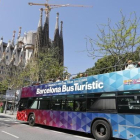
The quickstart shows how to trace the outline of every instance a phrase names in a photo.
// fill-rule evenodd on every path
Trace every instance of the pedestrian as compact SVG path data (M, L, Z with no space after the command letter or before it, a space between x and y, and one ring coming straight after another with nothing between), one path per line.
M127 65L125 68L125 70L130 69L136 68L135 67L132 60L128 60Z
M139 68L140 66L140 61L138 62L136 67Z

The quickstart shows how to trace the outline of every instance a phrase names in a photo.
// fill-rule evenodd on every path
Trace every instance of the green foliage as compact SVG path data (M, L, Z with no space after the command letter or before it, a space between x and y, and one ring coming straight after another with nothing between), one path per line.
M128 60L131 60L129 59L133 60L133 63L134 61L136 65L137 63L140 60L139 55L140 55L139 46L136 51L132 53L128 53L126 57L126 55L122 55L121 63L116 65L116 63L114 57L112 55L103 57L104 58L98 59L98 60L95 64L95 66L86 70L85 73L87 73L88 76L93 75L101 74L106 73L112 72L115 71L124 70L125 68L125 66Z
M99 32L101 33L97 35L98 39L99 40L94 40L90 38L89 39L91 46L89 49L87 46L87 50L90 56L91 56L94 58L102 58L110 61L112 62L101 62L104 60L99 60L100 62L103 66L104 68L109 65L108 63L112 64L113 65L121 65L124 63L124 59L126 60L131 54L131 53L135 52L140 43L140 37L137 33L137 32L139 25L139 20L136 15L135 12L129 15L131 16L127 19L120 11L122 17L120 21L114 25L116 26L112 28L112 24L110 19L109 19L107 24L106 25L102 25L102 28L99 27ZM95 67L99 68L98 67L97 65L101 65L99 64L95 64ZM111 69L107 70L110 71ZM111 56L111 60L110 58ZM107 56L109 57L106 57Z
M0 83L0 94L4 94L8 87L6 81L5 80L1 82Z
M67 71L66 67L62 66L62 64L59 64L57 52L58 52L57 49L51 50L53 49L49 50L48 51L47 53L45 52L38 53L38 55L37 57L33 57L27 64L24 68L18 69L20 68L14 70L11 74L6 77L4 81L6 86L12 89L16 89L21 88L21 87L30 85L34 82L38 82L45 83L49 81L52 78L54 82L57 78L59 78L63 79L63 77Z
M54 81L58 78L64 79L63 78L64 75L67 71L66 67L62 66L63 65L59 63L58 52L58 48L54 48L56 49L52 49L48 50L48 51L47 55L43 53L39 53L38 57L35 61L37 67L35 71L36 74L36 72L39 73L35 75L38 75L38 81L42 81L43 83L49 81L47 80L53 79Z
M0 99L1 101L2 97L1 95L4 95L5 94L7 89L8 89L8 85L6 80L4 80L0 82Z

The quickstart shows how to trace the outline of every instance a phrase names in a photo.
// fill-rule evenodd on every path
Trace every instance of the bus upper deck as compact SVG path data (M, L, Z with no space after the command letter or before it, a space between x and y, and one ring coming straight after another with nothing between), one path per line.
M116 91L135 90L140 89L140 68L135 68L135 69L119 71L115 72L102 74L79 78L77 79L73 79L65 81L61 81L53 83L44 84L42 85L25 87L22 89L22 93L21 98L30 97L36 97L43 96L48 95L46 96L56 95L75 94L92 93L109 92Z

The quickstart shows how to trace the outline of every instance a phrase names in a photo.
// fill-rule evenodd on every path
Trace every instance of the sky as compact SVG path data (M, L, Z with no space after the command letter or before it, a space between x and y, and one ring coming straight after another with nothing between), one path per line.
M140 17L140 10L139 6L140 4L140 0L49 0L49 4L61 4L84 5L90 5L94 8L71 7L64 7L53 9L50 14L50 38L52 39L54 38L54 34L56 19L56 13L59 12L59 20L64 22L63 27L64 49L64 65L68 68L68 72L72 74L77 74L75 73L84 72L88 68L92 68L97 60L92 58L88 56L88 52L86 50L86 40L87 36L97 41L97 34L99 34L99 30L97 26L103 24L107 24L108 18L111 19L112 25L121 20L121 16L120 11L121 9L125 16L129 16L131 12L135 11L138 17ZM0 0L0 37L4 37L4 42L7 42L12 39L12 35L14 30L16 30L16 36L18 35L18 31L19 27L22 27L22 36L25 32L32 31L36 31L39 19L40 13L39 9L43 7L39 6L29 6L27 2L41 3L45 3L47 0ZM45 17L44 15L43 20L44 22Z

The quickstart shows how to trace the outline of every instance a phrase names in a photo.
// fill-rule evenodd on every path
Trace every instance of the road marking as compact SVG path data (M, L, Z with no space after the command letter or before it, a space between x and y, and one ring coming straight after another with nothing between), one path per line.
M20 138L19 137L9 133L5 131L1 131L6 134L7 134L16 138Z
M75 137L84 139L88 139L88 140L92 138L88 138L79 136L73 136ZM92 140L94 140L93 138Z
M45 129L43 128L37 127L33 127L39 129Z
M13 121L11 120L3 120L6 121Z
M16 123L21 123L19 122L13 122Z
M25 124L20 124L26 126L28 125Z
M2 120L5 121L17 121L12 119L8 119L6 120Z
M24 124L19 124L22 125L30 127L28 126L30 125Z
M63 132L56 131L52 131L52 132L64 134Z

